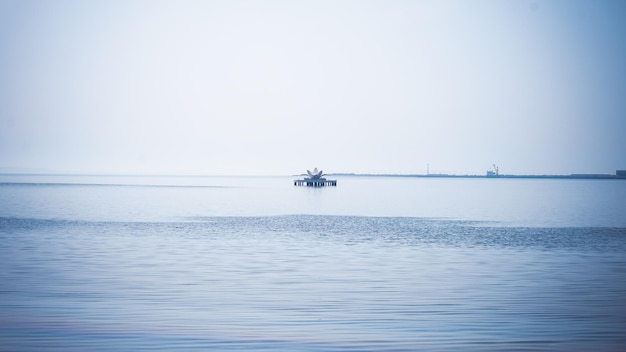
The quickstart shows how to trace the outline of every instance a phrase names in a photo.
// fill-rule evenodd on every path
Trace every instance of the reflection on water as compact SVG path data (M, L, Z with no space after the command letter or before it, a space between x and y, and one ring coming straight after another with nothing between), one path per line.
M617 351L626 349L626 230L622 228L544 228L498 227L488 223L389 217L313 216L213 217L188 216L178 221L143 222L0 218L0 346L9 351L210 350L295 350L299 351L374 350L478 350L596 350Z

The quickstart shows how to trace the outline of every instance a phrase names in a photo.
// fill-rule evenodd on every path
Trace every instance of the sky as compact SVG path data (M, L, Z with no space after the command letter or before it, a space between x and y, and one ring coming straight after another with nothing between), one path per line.
M483 174L496 163L501 174L613 173L626 167L626 1L588 0L411 0L322 0L318 1L174 0L0 0L0 172L37 172L135 174L289 175L317 167L327 172L424 174L429 173Z

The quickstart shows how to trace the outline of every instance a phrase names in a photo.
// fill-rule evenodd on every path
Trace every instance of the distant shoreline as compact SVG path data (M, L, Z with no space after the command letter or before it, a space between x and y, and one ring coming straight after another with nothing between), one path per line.
M443 174L368 174L346 173L332 173L328 176L354 176L377 177L404 177L427 178L476 178L499 179L508 179L512 178L519 179L600 179L604 180L608 179L613 180L626 180L626 176L606 174L581 174L559 175L505 175L507 174L499 175L465 175Z

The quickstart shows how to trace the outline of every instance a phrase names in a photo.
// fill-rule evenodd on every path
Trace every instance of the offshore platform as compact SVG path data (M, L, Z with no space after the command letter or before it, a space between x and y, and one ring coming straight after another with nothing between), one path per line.
M318 171L315 167L313 171L307 170L308 177L306 177L303 179L294 180L294 186L320 187L333 186L337 186L337 180L328 180L322 176L326 176L324 175L322 170Z

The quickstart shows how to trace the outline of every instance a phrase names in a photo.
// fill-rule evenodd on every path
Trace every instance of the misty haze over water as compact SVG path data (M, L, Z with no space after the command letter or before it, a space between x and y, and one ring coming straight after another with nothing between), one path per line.
M0 0L0 351L200 351L211 350L322 351L626 351L626 179L505 178L353 177L350 173L380 175L529 175L612 174L626 168L626 39L626 1L612 0L383 0L302 1L282 0L122 0ZM314 167L336 174L337 187L296 187L290 175Z

